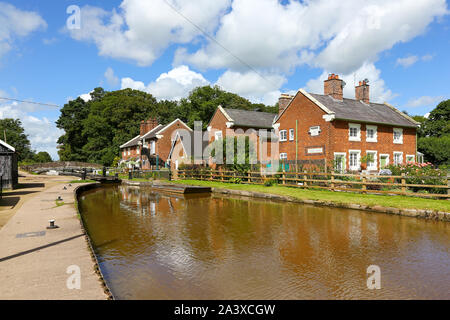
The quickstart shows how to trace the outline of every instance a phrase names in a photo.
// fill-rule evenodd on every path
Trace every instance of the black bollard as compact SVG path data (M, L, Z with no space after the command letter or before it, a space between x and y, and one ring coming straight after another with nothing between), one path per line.
M106 167L103 167L103 177L106 177Z
M82 175L82 180L85 181L87 176L87 173L86 168L83 168Z
M132 178L133 174L132 176L132 172L133 171L129 170L129 180L132 180L133 176Z

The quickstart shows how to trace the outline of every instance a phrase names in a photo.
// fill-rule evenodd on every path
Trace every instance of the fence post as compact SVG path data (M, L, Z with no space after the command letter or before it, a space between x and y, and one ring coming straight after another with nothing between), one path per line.
M283 164L282 182L282 184L285 185L286 183L285 177L286 179L285 172L285 167Z
M220 170L221 176L221 182L224 182L224 175L222 167Z
M251 174L249 170L247 174L248 176L248 183L251 183Z
M450 173L448 173L447 176L447 187L448 185L447 191L447 195L450 195Z
M304 181L304 186L307 187L308 186L308 182L306 181L307 179L307 174L306 176L307 171L305 169L304 172L305 173L303 177Z
M401 173L402 178L401 181L401 185L402 185L401 187L402 193L406 194L406 186L405 173L403 173L405 172Z
M367 189L366 183L367 181L366 175L363 175L362 177L362 181L363 183L362 188L363 192L361 193L365 194Z
M331 173L331 189L333 192L335 188L334 177L334 169Z

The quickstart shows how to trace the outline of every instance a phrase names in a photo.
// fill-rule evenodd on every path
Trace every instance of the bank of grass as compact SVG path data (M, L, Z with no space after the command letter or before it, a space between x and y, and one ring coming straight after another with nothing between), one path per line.
M326 190L303 189L276 185L268 187L259 185L236 184L206 181L188 180L178 180L173 183L201 186L205 186L228 189L249 191L274 194L293 197L304 200L311 200L332 201L336 203L356 204L372 206L379 205L387 207L414 209L425 209L442 211L446 212L450 212L450 200L439 200L395 195L377 195L363 194L348 192L334 192Z

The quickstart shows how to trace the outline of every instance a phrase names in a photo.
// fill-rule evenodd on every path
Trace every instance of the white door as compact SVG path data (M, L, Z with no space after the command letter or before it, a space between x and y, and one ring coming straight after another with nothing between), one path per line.
M179 164L177 159L175 162L175 169L178 170L178 166Z

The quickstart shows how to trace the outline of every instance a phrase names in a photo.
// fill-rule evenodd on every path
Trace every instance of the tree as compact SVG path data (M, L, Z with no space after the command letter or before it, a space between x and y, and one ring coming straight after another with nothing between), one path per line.
M4 139L4 134L6 134L6 142L10 145L15 148L18 155L18 161L22 161L28 159L32 159L34 154L31 148L31 144L19 119L5 118L7 119L0 119L0 127L1 139Z
M446 164L450 164L450 100L446 100L441 102L429 115L428 119L418 116L413 118L420 123L420 127L418 131L418 150L424 154L426 161L429 161L437 165Z
M45 152L40 152L35 155L33 159L35 162L40 163L47 163L52 162L52 159L48 152L43 151Z

